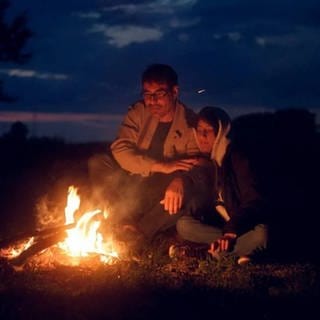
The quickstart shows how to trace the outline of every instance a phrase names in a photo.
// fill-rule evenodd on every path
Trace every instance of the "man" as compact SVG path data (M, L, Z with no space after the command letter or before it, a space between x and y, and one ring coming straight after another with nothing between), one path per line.
M170 66L163 64L154 64L147 67L142 75L142 95L143 99L130 106L127 114L122 123L117 137L110 147L111 155L96 156L89 160L89 174L93 184L94 198L101 203L106 202L111 211L111 220L115 223L134 225L146 238L151 239L158 232L174 226L179 216L178 212L182 207L185 189L180 176L181 172L190 170L198 161L197 156L199 150L191 128L195 119L195 114L178 100L179 90L177 73Z

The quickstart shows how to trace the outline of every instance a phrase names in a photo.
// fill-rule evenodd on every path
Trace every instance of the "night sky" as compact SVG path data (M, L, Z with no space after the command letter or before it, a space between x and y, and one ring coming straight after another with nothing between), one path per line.
M18 101L12 104L0 103L0 134L9 129L13 121L21 120L28 125L31 135L49 135L60 136L72 141L113 140L117 128L129 105L140 98L140 75L147 65L155 62L171 64L179 74L180 98L184 103L196 110L206 105L216 105L225 108L232 117L245 113L269 111L291 107L304 107L317 114L319 123L320 105L319 76L320 72L320 0L251 0L160 0L138 1L78 0L12 0L12 4L7 13L7 19L22 11L27 11L28 26L34 33L26 48L33 56L26 65L0 64L0 77L4 82L4 88L10 95L18 97Z

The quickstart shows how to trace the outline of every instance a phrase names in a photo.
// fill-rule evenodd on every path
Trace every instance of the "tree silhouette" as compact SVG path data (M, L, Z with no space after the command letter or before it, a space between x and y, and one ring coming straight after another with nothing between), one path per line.
M24 51L24 48L28 40L32 35L32 33L27 26L27 19L25 11L13 18L11 22L6 22L6 14L7 10L10 6L10 0L0 0L0 62L11 62L19 64L23 64L27 62L31 57L30 53ZM16 100L3 91L3 81L0 80L0 102L12 102Z
M2 138L2 139L7 140L8 140L12 143L26 142L29 131L27 127L24 123L18 121L18 122L13 123L11 127L9 132L4 134Z

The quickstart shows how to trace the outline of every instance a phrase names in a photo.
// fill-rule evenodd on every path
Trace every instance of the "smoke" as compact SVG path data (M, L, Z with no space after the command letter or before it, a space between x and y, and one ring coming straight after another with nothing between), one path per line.
M36 225L37 229L41 229L53 227L59 225L63 225L64 223L64 213L65 212L61 211L61 207L55 201L51 200L48 194L47 194L40 198L36 205Z

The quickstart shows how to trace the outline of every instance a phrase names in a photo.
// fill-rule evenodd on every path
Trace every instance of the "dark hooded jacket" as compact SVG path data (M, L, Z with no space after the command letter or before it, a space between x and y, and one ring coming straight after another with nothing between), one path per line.
M236 150L232 143L230 143L229 134L231 123L229 116L223 110L219 108L212 107L215 113L218 117L218 128L214 145L211 154L211 167L207 166L191 170L189 176L192 181L195 190L213 189L209 202L210 210L207 210L200 215L199 212L193 213L197 219L200 217L206 223L212 221L218 221L213 216L220 216L220 221L223 221L222 226L224 233L230 232L235 233L239 236L254 228L255 225L266 223L266 205L259 191L259 187L251 168L249 160L241 150ZM204 120L211 124L210 118L204 118ZM217 127L216 123L211 126ZM209 183L207 179L211 179ZM206 195L211 194L207 192Z
M248 158L239 151L235 150L231 143L230 143L223 161L221 167L218 167L219 177L218 193L216 209L219 213L218 205L223 205L230 218L224 225L224 233L229 232L236 233L238 236L252 229L258 224L266 224L266 205L259 191L259 187L256 180L250 165Z

